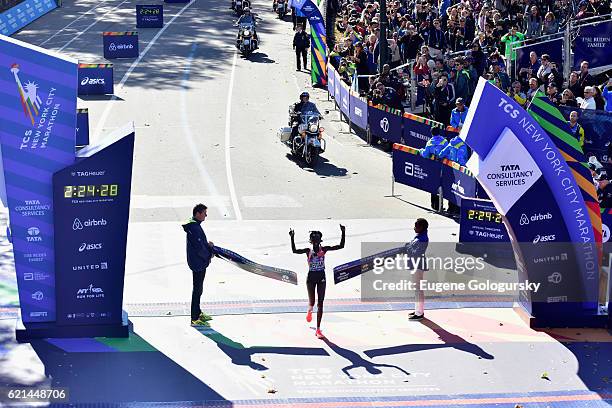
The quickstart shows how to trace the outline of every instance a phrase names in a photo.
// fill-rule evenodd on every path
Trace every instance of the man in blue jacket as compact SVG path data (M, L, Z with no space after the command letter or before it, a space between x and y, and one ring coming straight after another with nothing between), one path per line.
M209 325L208 321L212 319L210 316L202 312L200 308L200 300L203 290L203 283L206 271L213 255L214 247L213 243L208 241L206 236L200 224L204 221L207 216L207 207L203 204L197 204L193 209L191 218L182 225L186 235L186 241L187 263L192 272L193 278L193 286L191 304L191 324L196 326Z
M420 153L422 157L433 159L439 159L440 152L443 150L448 143L444 136L440 135L440 129L436 127L432 127L431 130L432 137L427 143L425 148L421 149ZM431 208L437 211L440 209L440 205L439 198L438 194L431 193Z
M455 128L461 129L464 124L467 117L468 110L464 102L463 98L460 97L456 99L456 108L452 110L451 115L450 125Z
M412 270L410 271L413 275L412 280L415 285L415 310L409 314L409 321L418 321L424 319L424 304L425 302L424 291L420 289L420 283L423 279L425 270L427 272L427 263L425 255L428 245L428 222L424 218L420 218L415 221L414 229L415 237L406 246L406 252L412 262Z

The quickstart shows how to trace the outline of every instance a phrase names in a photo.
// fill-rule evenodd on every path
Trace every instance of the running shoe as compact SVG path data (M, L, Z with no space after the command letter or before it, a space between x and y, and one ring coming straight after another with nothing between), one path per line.
M324 339L325 337L321 331L320 329L317 329L315 333L316 337L319 339Z
M307 322L311 322L312 320L312 309L310 309L307 311L306 320Z
M199 320L206 321L204 322L209 321L213 319L211 316L203 312L201 312L199 316Z
M201 326L210 327L210 324L206 321L204 321L200 319L193 321L191 321L191 325L192 327Z
M419 321L424 319L424 314L422 315L412 314L409 318L408 320L411 321Z

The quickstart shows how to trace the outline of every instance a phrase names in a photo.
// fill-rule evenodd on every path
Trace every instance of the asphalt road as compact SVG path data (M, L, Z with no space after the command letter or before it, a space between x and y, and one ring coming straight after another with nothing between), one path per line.
M93 140L130 121L134 121L137 129L131 221L177 221L187 217L195 201L203 201L212 208L210 219L254 220L414 218L427 213L420 208L391 197L391 163L388 154L366 146L360 139L347 133L323 90L310 89L310 73L295 71L295 57L291 47L293 33L290 18L280 21L272 11L269 1L255 1L253 7L259 18L260 49L247 60L236 54L233 42L237 30L232 25L236 18L225 2L197 0L187 5L165 5L165 27L162 33L157 29L139 30L141 55L139 60L115 60L115 98L82 98L78 106L90 108L90 130ZM61 51L84 62L103 62L101 31L135 31L135 1L110 0L102 2L92 1L66 2L64 7L47 15L18 34L17 38L49 49ZM289 149L278 141L275 130L287 123L287 106L305 89L310 91L322 110L331 109L323 123L327 130L328 148L320 164L313 170L305 168L288 157ZM412 189L399 189L402 199L427 208L428 196ZM434 221L443 217L429 215Z

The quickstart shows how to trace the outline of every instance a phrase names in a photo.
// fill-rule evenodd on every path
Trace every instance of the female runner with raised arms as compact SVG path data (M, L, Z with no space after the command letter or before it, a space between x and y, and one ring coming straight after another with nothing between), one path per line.
M294 237L296 232L291 228L289 234L291 238L291 245L293 253L298 254L306 254L308 262L309 270L307 277L307 286L309 301L309 305L306 318L307 322L311 322L312 318L312 312L315 302L315 291L317 296L317 326L315 334L317 338L321 339L325 338L320 329L321 322L323 314L323 305L326 287L325 266L325 254L329 251L343 249L345 244L345 226L340 225L341 233L341 241L339 245L333 246L321 246L322 238L322 233L319 231L310 231L310 242L313 248L296 249Z

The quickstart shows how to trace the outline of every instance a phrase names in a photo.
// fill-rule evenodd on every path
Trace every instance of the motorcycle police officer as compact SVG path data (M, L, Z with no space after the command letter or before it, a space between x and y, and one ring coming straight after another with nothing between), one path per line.
M244 7L244 14L241 15L236 24L236 25L245 24L252 24L254 28L253 39L255 42L255 48L259 48L258 45L258 38L257 34L255 30L256 26L256 21L255 16L251 14L249 7ZM240 30L236 40L236 42L238 48L241 40L240 35Z
M305 91L299 95L300 101L294 104L293 109L292 121L295 123L292 130L292 137L295 137L298 133L298 128L301 119L299 114L306 112L315 112L320 115L320 113L316 105L309 101L309 93Z

